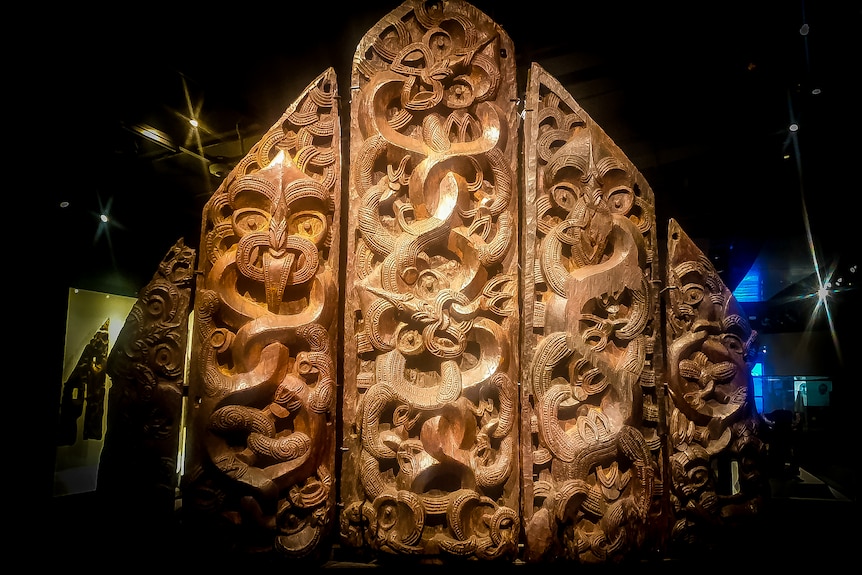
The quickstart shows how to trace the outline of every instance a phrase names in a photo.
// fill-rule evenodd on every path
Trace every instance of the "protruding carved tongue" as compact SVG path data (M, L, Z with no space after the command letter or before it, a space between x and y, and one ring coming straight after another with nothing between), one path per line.
M264 264L264 278L266 294L267 307L270 312L277 313L279 309L287 282L292 269L295 256L292 252L281 253L281 257L274 255L270 251L264 254L263 262Z

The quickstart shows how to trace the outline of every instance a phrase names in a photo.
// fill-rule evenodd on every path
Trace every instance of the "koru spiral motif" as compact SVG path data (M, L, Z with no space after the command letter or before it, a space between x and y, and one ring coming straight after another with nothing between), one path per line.
M473 7L459 1L433 4L408 1L379 22L363 39L356 52L353 75L349 229L357 231L348 240L345 382L345 458L342 481L342 537L349 544L393 554L493 558L514 556L519 541L517 351L518 347L516 129L512 44L502 30Z
M201 244L205 249L201 259L196 297L196 316L192 390L193 467L187 474L193 509L213 511L262 536L253 544L293 557L308 557L317 552L334 519L334 460L337 309L338 213L340 190L340 134L335 73L331 68L317 78L233 170L206 204Z
M669 398L670 471L672 480L671 499L675 519L672 531L672 542L678 545L706 544L714 522L719 518L726 522L755 514L762 505L768 486L765 468L767 447L763 440L766 424L754 406L751 370L756 354L757 332L750 327L746 315L709 260L675 221L671 219L668 230L667 311L667 371ZM728 481L735 475L738 481Z
M535 349L523 376L529 401L524 405L525 465L531 461L533 479L525 491L527 557L535 561L560 556L583 562L605 562L636 550L646 530L660 479L657 458L660 443L656 431L655 379L651 365L657 319L653 281L654 217L652 191L632 164L551 75L534 63L529 76L525 129L527 196L527 221L535 221L536 236L527 240L525 286L525 349Z

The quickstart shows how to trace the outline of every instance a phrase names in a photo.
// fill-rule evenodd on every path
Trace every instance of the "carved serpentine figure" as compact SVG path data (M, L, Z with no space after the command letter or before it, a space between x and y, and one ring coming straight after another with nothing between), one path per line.
M516 161L512 47L504 33L471 5L458 1L434 4L409 0L382 20L361 41L354 60L350 228L358 230L348 241L345 377L345 455L342 479L342 537L349 545L433 560L441 554L487 559L516 556L520 528L518 510L517 298L517 195L513 190Z
M536 238L528 239L525 251L534 273L525 275L526 350L534 343L532 361L523 374L527 387L521 409L525 441L525 465L532 464L532 479L525 488L526 556L531 562L561 557L588 563L615 561L639 550L648 536L649 518L659 491L657 413L651 364L657 315L653 282L654 221L652 193L635 168L553 77L534 63L530 73L525 128L528 221L536 222Z
M675 515L671 541L682 548L708 544L715 526L735 523L758 512L769 490L765 468L767 447L763 440L767 425L754 406L751 370L756 353L757 332L751 329L746 315L709 260L675 221L671 220L668 227L667 354L671 452L672 499Z
M191 387L191 446L184 496L191 510L216 513L241 528L254 547L297 558L317 558L334 517L335 418L337 285L338 208L340 192L339 129L335 73L331 68L319 76L235 168L206 204L201 245L206 247L198 278Z

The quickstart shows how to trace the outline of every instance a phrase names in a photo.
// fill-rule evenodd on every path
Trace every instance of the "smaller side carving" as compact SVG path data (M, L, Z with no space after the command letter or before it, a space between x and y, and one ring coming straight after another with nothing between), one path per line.
M107 360L107 372L111 379L106 436L100 459L97 492L146 510L149 514L169 514L173 512L178 482L177 462L182 416L183 383L191 290L193 284L195 249L188 247L181 238L165 255L152 279L141 291Z
M675 221L671 219L668 232L667 349L668 402L671 482L670 493L675 519L670 542L678 549L690 550L708 544L715 529L735 525L758 514L767 495L765 422L754 407L751 371L757 333L748 325L747 317L708 259Z

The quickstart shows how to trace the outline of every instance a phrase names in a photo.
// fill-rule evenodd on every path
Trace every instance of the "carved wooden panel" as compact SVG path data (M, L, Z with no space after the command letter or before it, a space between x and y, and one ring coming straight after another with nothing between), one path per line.
M515 62L511 40L499 26L466 2L406 1L365 34L356 51L352 70L349 206L345 308L344 453L341 482L342 505L341 534L346 547L368 548L382 556L489 558L511 557L517 552L519 535L518 378L519 373L517 127Z
M120 332L107 360L107 372L111 379L105 440L99 463L97 490L128 511L129 506L146 511L150 515L171 516L174 512L178 475L177 459L180 443L190 304L193 285L195 250L179 239L166 254L150 282L142 289Z
M668 413L670 449L671 499L674 515L671 543L678 549L708 545L716 531L749 519L760 511L768 486L765 470L766 458L766 424L755 408L751 371L756 354L757 332L751 329L744 311L705 255L672 218L669 223L666 304Z
M227 544L294 557L315 559L335 517L334 475L338 297L339 225L341 184L340 129L336 76L332 67L316 78L236 167L206 204L203 220L190 385L189 446L184 493L184 510L232 527Z
M63 385L59 415L56 431L56 446L73 445L77 440L79 420L82 427L82 438L101 440L103 436L103 420L105 412L104 400L107 374L106 369L108 354L110 317L94 334L82 352L76 366Z
M524 316L522 419L522 449L524 472L525 557L530 561L550 561L558 557L587 563L615 561L636 552L649 536L650 525L660 508L660 456L659 413L654 366L659 320L655 282L657 278L653 191L625 155L553 77L534 63L528 77L524 135L525 192L523 248Z

